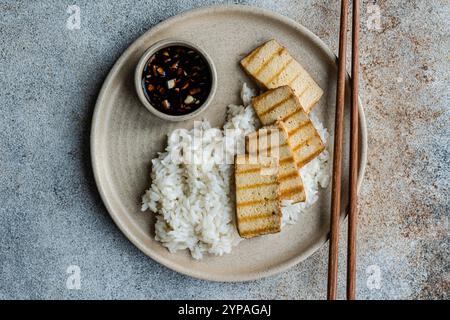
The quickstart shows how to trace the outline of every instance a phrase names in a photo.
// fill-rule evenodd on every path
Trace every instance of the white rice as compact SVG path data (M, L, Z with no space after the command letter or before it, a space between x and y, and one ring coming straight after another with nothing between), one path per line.
M230 192L230 183L233 172L233 156L244 151L245 135L256 130L260 124L250 104L251 98L257 94L244 83L241 93L242 105L229 105L227 111L227 119L222 130L211 127L207 121L196 122L192 130L176 130L168 136L168 145L165 151L152 161L151 186L142 197L142 211L149 209L156 214L155 239L163 244L171 252L188 249L194 259L201 259L205 253L220 255L231 252L232 248L241 241L235 226L235 209ZM296 223L300 214L317 202L319 185L324 189L328 184L329 177L328 162L329 156L327 150L300 170L305 187L307 202L294 205L284 201L282 225ZM313 114L312 120L325 142L327 140L327 131Z

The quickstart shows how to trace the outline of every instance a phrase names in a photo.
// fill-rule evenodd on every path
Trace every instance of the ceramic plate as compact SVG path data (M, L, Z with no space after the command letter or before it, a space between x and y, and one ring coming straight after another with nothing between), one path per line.
M274 38L287 47L290 52L308 71L324 90L325 94L316 106L316 111L331 135L328 147L331 154L333 133L337 67L335 55L321 40L301 25L279 14L248 6L214 6L188 11L162 22L137 39L122 55L111 70L100 92L94 113L91 136L91 152L94 174L99 191L108 211L122 232L142 251L156 261L176 271L193 277L217 281L246 281L274 274L288 268L309 257L327 241L329 229L330 188L321 191L319 200L307 214L302 215L297 224L285 228L279 234L242 241L231 253L220 257L207 256L201 261L194 260L187 251L172 254L154 239L153 214L140 212L141 196L150 185L150 160L166 147L166 134L177 128L192 128L194 121L205 117L212 125L221 127L225 119L226 105L240 102L239 93L243 82L252 83L237 64L242 57L264 41ZM156 42L166 38L184 39L196 44L208 52L217 67L218 85L212 105L197 118L185 122L175 123L156 118L140 103L134 89L133 75L137 62L146 49ZM360 163L358 184L360 187L365 165L366 153L366 125L363 111L360 106ZM344 170L342 208L347 207L348 170ZM348 168L348 129L345 136L345 149L344 168ZM346 123L349 119L347 99ZM345 218L345 210L340 217Z

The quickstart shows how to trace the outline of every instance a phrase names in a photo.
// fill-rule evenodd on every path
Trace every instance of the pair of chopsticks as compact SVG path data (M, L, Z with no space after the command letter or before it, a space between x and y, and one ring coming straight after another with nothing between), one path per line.
M339 223L341 208L341 182L343 143L346 67L347 28L348 20L348 0L341 0L341 7L339 49L337 90L335 122L334 148L331 203L331 224L329 254L327 299L335 301L337 292L338 262ZM359 60L359 39L360 17L360 0L353 0L352 39L352 77L351 82L352 86L351 101L350 138L350 167L348 228L347 273L347 289L346 291L347 299L354 300L356 296L355 292L356 272L356 240L357 218L357 182L358 160L358 94Z

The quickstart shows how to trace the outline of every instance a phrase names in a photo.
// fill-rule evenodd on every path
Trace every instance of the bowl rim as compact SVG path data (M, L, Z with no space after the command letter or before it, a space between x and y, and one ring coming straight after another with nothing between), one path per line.
M148 110L156 116L162 119L172 121L184 121L193 118L197 116L209 107L214 97L217 87L217 73L214 62L207 52L198 45L186 40L175 38L165 38L167 39L160 40L152 44L143 54L136 65L134 79L135 89L140 101L146 108ZM192 112L184 115L170 115L157 110L150 102L145 95L141 82L143 70L149 58L160 49L176 45L184 46L196 50L204 58L208 65L211 73L211 88L207 98L199 108Z

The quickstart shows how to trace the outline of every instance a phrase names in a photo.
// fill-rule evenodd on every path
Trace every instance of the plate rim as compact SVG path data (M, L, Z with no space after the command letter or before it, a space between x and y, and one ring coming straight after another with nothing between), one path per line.
M168 18L150 28L130 44L115 62L104 81L96 101L91 122L90 145L91 164L97 188L104 205L115 224L128 240L148 257L174 271L198 279L219 282L246 282L274 275L284 271L298 264L320 250L329 240L329 233L318 238L315 244L308 250L275 266L261 272L252 271L239 274L215 274L198 272L194 269L178 265L143 246L119 217L115 214L106 190L100 177L101 165L95 150L95 141L99 127L100 109L106 94L106 89L110 84L118 69L129 54L147 34L154 33L172 23L192 16L216 12L234 12L265 16L282 22L304 34L330 58L337 61L337 57L331 49L314 33L298 22L279 13L270 10L248 5L227 4L223 5L216 5L204 6L183 11ZM361 139L360 144L361 150L357 185L358 195L362 186L367 160L367 124L361 98L358 96L358 103ZM343 208L340 215L340 223L344 221L347 215L347 208ZM345 81L349 81L350 76L347 72Z

